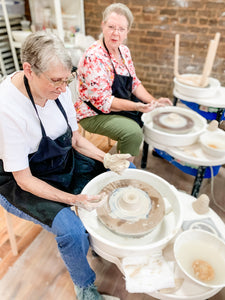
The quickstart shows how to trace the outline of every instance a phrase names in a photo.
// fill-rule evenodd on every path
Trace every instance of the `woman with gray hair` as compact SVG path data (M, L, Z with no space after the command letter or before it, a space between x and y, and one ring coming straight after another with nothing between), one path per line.
M56 239L60 253L76 287L78 300L103 299L98 292L94 284L95 274L90 267L86 257L89 247L88 235L80 219L71 208L71 206L79 206L89 210L93 209L104 201L105 195L90 195L80 194L84 186L95 176L106 171L105 167L118 172L129 166L128 155L111 156L100 150L79 134L75 111L73 107L70 90L67 86L74 77L71 73L72 66L71 59L60 39L54 35L40 32L29 35L22 46L21 55L23 69L8 76L0 85L0 203L7 211L27 220L31 220L56 235Z
M101 24L102 30L102 37L87 49L79 63L78 69L79 83L79 98L75 105L78 120L81 126L87 131L107 136L117 141L117 153L131 153L131 162L139 153L140 145L143 139L141 114L149 112L158 106L172 105L171 101L167 98L163 98L155 99L144 87L136 75L130 52L128 48L124 43L131 28L133 20L133 16L130 10L126 5L120 3L116 3L108 6L103 13L103 19Z

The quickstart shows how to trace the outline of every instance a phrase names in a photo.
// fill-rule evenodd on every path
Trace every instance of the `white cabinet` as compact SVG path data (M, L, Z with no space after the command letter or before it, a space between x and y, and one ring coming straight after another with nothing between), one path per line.
M67 47L73 47L76 34L78 32L85 34L84 9L83 4L83 0L29 0L32 22L36 30L50 30L54 32L57 31L58 34L64 42Z

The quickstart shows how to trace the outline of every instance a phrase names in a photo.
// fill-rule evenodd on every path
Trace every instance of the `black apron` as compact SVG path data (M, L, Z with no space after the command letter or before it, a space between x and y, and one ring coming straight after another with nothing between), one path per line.
M67 123L67 129L65 133L56 139L53 140L47 136L45 130L41 121L30 90L27 78L24 76L24 81L26 89L39 119L42 133L42 137L38 149L35 153L29 155L29 165L33 176L38 178L61 190L75 194L79 194L87 183L94 177L106 170L100 162L89 158L72 149L72 131L68 123L67 116L58 98L55 101L58 107L62 113ZM69 206L69 205L41 198L23 190L18 186L11 172L5 172L3 168L3 163L0 159L0 193L11 203L16 207L31 216L45 224L51 226L55 216L62 209Z
M129 73L129 76L126 76L117 74L115 68L111 59L109 51L105 44L104 38L103 41L104 46L107 51L111 61L112 67L113 65L114 75L114 80L112 86L112 95L118 98L120 98L133 101L134 102L143 102L137 98L132 92L132 86L133 78L130 74L129 70L126 65L126 67ZM115 114L124 116L132 119L137 122L142 129L143 125L143 121L141 119L142 113L137 111L120 111L118 112L111 112L108 114ZM98 114L106 114L99 110L89 101L86 102L86 104ZM123 59L122 54L119 49L120 54L122 59Z

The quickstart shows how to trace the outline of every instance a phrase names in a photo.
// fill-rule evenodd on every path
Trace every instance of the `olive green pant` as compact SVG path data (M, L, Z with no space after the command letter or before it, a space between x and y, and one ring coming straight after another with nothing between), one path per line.
M133 156L137 156L139 153L140 146L142 142L143 138L143 132L139 125L133 120L123 116L117 115L95 115L97 116L89 117L83 119L79 122L82 127L89 132L98 134L106 136L116 141L117 141L117 153L129 153Z

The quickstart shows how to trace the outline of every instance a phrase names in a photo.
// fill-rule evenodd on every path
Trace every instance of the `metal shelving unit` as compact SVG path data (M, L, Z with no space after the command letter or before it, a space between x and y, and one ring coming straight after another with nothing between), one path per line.
M29 3L32 21L36 28L36 29L40 30L44 29L47 30L56 31L59 36L64 42L66 47L73 48L73 41L70 42L68 36L71 35L76 34L76 30L84 34L85 34L84 9L83 0L38 0L40 1L33 0L29 0Z
M16 70L20 70L19 59L19 52L20 44L13 41L11 30L21 30L21 27L20 22L23 18L23 15L9 15L7 9L6 3L5 0L1 0L1 6L3 14L3 16L0 16L0 72L2 76L4 76L11 73Z

